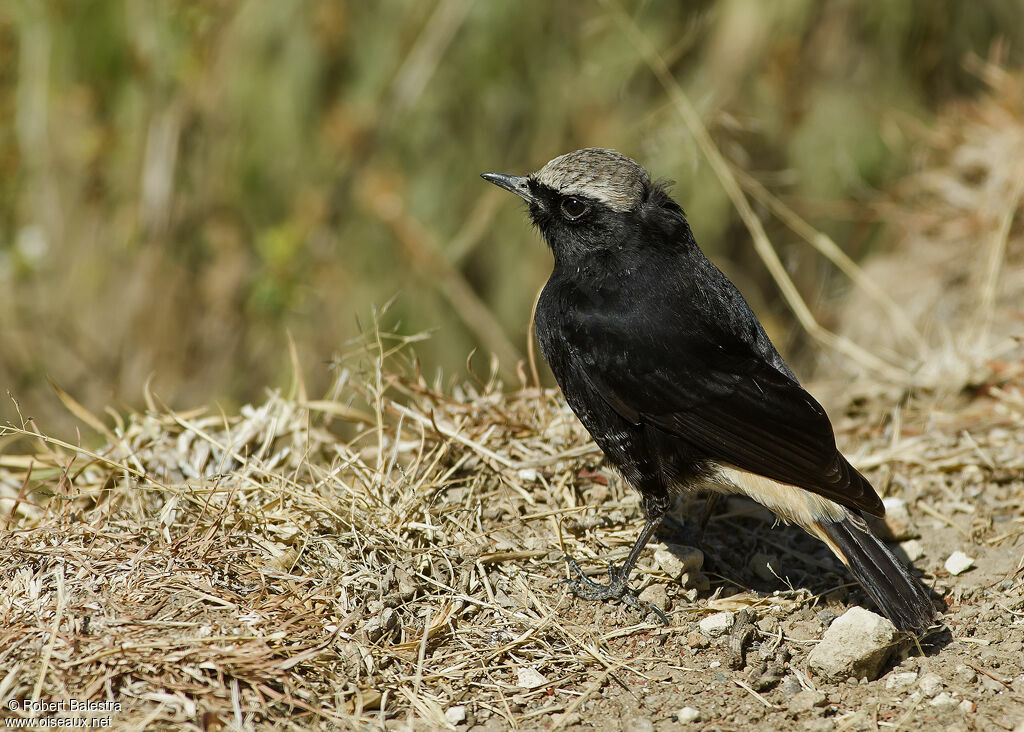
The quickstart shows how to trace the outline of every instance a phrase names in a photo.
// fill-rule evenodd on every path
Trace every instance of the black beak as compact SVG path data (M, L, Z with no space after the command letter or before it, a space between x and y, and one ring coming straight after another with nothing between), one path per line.
M519 196L529 203L538 203L538 201L531 191L528 185L528 177L522 176L516 176L498 173L483 173L480 177L494 184Z

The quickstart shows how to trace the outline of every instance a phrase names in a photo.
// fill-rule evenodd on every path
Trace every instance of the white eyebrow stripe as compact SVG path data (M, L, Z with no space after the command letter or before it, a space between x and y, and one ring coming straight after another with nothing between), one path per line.
M537 177L537 182L557 192L561 195L574 195L589 198L599 202L618 212L627 211L634 207L635 202L631 196L625 195L601 182L591 179L586 179L565 184L559 184L553 180Z
M631 159L614 151L596 148L589 148L562 155L552 160L531 177L539 184L547 187L563 195L577 195L593 199L618 212L633 210L641 203L649 185L649 176L641 166Z

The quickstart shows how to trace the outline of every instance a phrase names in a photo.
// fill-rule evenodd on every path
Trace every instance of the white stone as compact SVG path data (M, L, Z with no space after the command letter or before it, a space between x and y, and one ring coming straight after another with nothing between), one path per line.
M655 562L670 576L678 579L682 574L697 570L703 566L704 556L702 550L689 546L673 544L663 549L657 549L654 554Z
M906 503L902 498L894 497L883 498L883 504L885 508L885 516L876 525L884 539L896 541L901 541L917 537L919 533L912 520Z
M683 707L676 712L675 714L677 721L681 724L689 724L698 721L700 718L700 712L696 708L690 707Z
M924 556L925 552L921 542L915 539L901 542L900 546L903 550L910 562L916 561Z
M684 573L679 577L679 581L689 592L686 593L688 599L692 602L696 600L697 595L701 592L706 592L710 587L710 582L706 576L699 570Z
M974 559L965 554L963 551L956 551L947 558L945 562L945 569L952 575L957 575L961 574L974 566Z
M710 638L722 636L730 630L734 624L735 620L735 613L731 611L723 611L706 617L699 621L699 627L702 633Z
M914 685L917 680L917 672L902 672L900 673L894 673L888 676L886 680L885 689L890 690L900 691Z
M518 669L517 674L517 682L519 687L527 689L533 689L543 686L548 683L548 680L534 668L530 667L523 667Z
M538 478L538 471L534 468L523 468L518 471L518 478L522 481L528 483L536 482Z
M921 676L918 685L923 695L929 698L934 697L942 691L944 685L941 677L938 673L930 672Z
M960 702L947 692L943 691L930 700L929 704L934 707L944 710L950 710L956 708Z
M876 679L884 663L896 649L895 641L899 633L890 621L863 608L853 607L832 623L824 634L822 640L808 655L808 665L815 673L834 680L842 680L850 677Z
M445 717L448 722L453 725L458 725L465 722L467 715L465 706L451 706L445 712Z
M958 705L958 709L965 714L970 714L974 712L976 707L974 702L968 699L963 699Z

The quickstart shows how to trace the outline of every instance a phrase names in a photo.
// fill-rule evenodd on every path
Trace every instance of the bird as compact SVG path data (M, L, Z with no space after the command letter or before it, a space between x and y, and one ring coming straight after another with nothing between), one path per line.
M612 149L586 148L556 157L529 176L485 172L481 177L525 200L529 217L553 253L553 269L535 305L535 331L538 344L569 406L609 460L640 495L645 524L620 568L610 565L607 585L594 581L568 556L572 590L580 598L638 603L627 583L635 564L678 496L692 493L745 496L770 509L782 522L796 524L828 546L898 629L921 635L936 617L928 590L872 531L865 517L884 515L884 505L867 479L840 453L827 412L799 383L739 290L699 248L682 207L669 195L668 183L655 181L638 162Z

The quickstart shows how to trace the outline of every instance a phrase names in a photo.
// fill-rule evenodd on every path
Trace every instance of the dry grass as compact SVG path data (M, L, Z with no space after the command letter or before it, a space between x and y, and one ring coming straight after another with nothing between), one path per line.
M562 556L619 558L633 540L641 517L635 496L602 468L596 449L554 391L502 391L494 380L442 389L429 385L403 356L402 339L383 336L337 366L335 385L328 399L309 400L301 383L235 415L170 412L157 406L108 428L64 396L77 415L107 433L107 444L95 452L38 434L31 422L6 434L35 435L35 451L9 451L0 461L0 572L6 591L0 599L0 700L117 699L120 723L212 729L232 726L357 727L407 720L419 727L450 728L444 711L463 705L472 720L527 727L575 722L606 684L632 686L697 669L678 645L704 612L753 606L759 614L783 617L822 600L807 589L833 589L838 581L788 573L797 589L753 590L742 565L715 559L710 590L688 590L647 561L634 584L667 586L674 624L665 630L630 612L577 602L558 583ZM878 412L840 421L841 439L854 444L860 466L895 479L879 487L913 497L969 537L1019 547L1024 524L958 521L978 476L1003 476L1002 512L1024 511L1020 480L1024 382L1019 372L964 410L916 416L911 408L886 433L876 430ZM778 532L740 503L713 520L711 546L747 532L742 547L767 547L811 573L836 567L815 546Z
M13 700L116 700L118 726L200 729L275 727L291 728L454 727L462 706L466 722L502 727L616 726L619 708L637 709L661 722L686 703L701 707L707 723L791 729L786 691L758 684L756 661L749 672L711 673L729 649L692 640L698 618L719 609L753 609L762 649L787 648L786 676L807 692L822 684L806 675L805 654L821 634L818 612L864 600L823 546L795 531L775 530L770 516L739 500L711 520L704 572L671 578L646 551L633 585L662 592L672 623L667 629L625 608L578 602L559 583L569 553L595 571L626 553L642 522L637 497L602 464L599 453L556 392L524 386L508 391L492 377L446 387L422 378L405 339L379 330L334 367L334 385L324 399L310 399L300 376L291 390L229 415L210 410L174 414L151 397L146 413L101 420L60 392L71 413L100 436L96 451L50 437L30 420L0 430L0 586L0 709ZM1016 275L1000 280L997 263L1018 261L1021 237L1013 225L1020 197L1002 184L989 216L942 216L928 187L933 237L962 247L960 224L989 244L972 285L956 293L967 319L949 319L950 337L970 343L971 379L956 378L953 390L855 401L847 392L830 400L841 445L884 495L905 498L924 545L925 578L951 604L945 645L930 649L949 679L960 656L999 687L1016 691L1024 679L1018 630L1024 618L1024 357L1013 341ZM864 709L896 726L926 726L937 713L923 703L887 699L878 687L856 685L852 691L828 689L831 712L843 728L868 727ZM978 729L1022 710L974 682L955 693L976 704ZM953 549L964 549L977 559L978 571L954 578L942 566ZM1009 102L997 101L970 119L1024 119ZM942 293L928 292L932 299L910 318L935 311ZM898 210L910 221L922 218L908 205ZM756 567L768 566L780 579L760 577ZM943 281L917 274L906 282Z
M276 394L236 416L149 410L108 431L109 444L95 453L39 435L36 455L8 455L2 460L3 580L10 590L0 602L2 666L11 670L0 688L6 699L117 698L131 719L195 722L210 714L242 724L245 720L364 724L403 712L442 727L446 707L467 700L512 722L510 669L537 658L552 682L525 695L542 698L558 685L622 666L590 631L561 622L566 598L550 589L549 531L567 516L583 517L574 470L597 451L553 393L526 391L502 396L494 383L459 387L451 396L385 370L379 350L372 369L360 376L341 366L331 399L316 401ZM616 489L602 512L634 508ZM395 344L383 338L376 345L384 351Z

